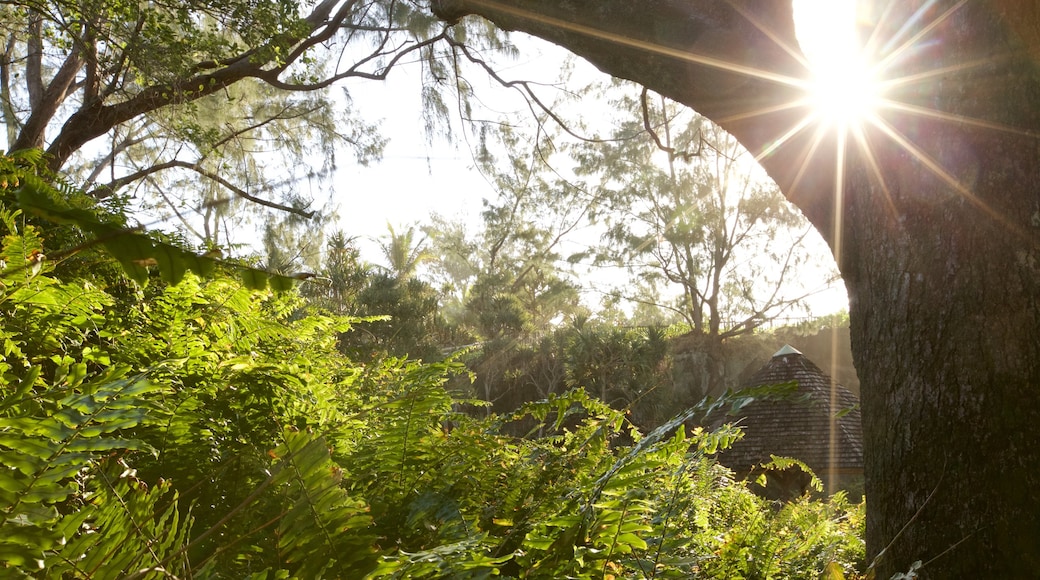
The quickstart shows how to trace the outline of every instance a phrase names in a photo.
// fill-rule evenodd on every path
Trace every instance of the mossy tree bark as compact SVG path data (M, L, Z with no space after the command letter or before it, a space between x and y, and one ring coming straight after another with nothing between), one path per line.
M887 96L910 107L882 111L885 128L867 127L864 146L851 138L844 158L837 154L839 139L809 126L792 136L790 132L806 115L800 88L786 80L808 77L797 55L790 3L773 0L583 0L438 0L434 10L447 20L477 13L505 29L527 32L568 48L610 74L632 80L691 107L726 128L753 152L770 151L761 162L790 200L799 206L830 243L850 293L853 349L861 384L866 453L869 558L877 557L876 578L887 578L921 560L923 578L1025 578L1040 570L1040 260L1040 85L1038 76L1039 10L1024 2L908 1L877 7L879 47L915 40L885 74L908 79Z

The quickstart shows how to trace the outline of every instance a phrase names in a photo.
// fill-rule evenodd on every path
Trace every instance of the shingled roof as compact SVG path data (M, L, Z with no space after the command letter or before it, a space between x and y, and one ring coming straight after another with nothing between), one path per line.
M768 363L752 376L744 386L751 387L797 381L797 390L792 396L779 399L757 399L733 415L710 417L709 423L716 425L726 422L736 422L743 427L745 437L719 456L719 461L737 472L747 472L770 459L770 454L800 459L821 476L827 473L854 473L862 470L862 450L861 417L857 397L842 386L835 385L833 408L831 401L831 380L822 370L798 351L788 345L776 352ZM840 415L835 421L833 461L831 451L831 418Z

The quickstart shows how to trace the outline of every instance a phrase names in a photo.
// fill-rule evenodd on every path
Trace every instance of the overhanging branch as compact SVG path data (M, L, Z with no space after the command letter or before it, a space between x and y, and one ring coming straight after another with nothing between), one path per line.
M198 164L179 160L174 160L149 167L120 178L93 190L88 194L97 199L104 199L110 196L115 191L129 183L145 178L157 172L174 168L181 168L190 170L217 183L231 192L238 197L260 205L309 219L315 216L316 212L277 203L254 196L217 174L205 169Z

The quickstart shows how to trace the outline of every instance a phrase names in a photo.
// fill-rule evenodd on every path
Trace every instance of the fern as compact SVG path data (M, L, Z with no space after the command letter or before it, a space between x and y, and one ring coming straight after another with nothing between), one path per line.
M366 578L405 578L409 579L428 578L449 578L463 580L471 580L484 579L499 575L499 568L513 556L495 557L486 555L486 538L482 536L439 545L426 550L411 552L402 552L398 558L385 560Z
M0 419L0 457L7 469L0 471L0 559L10 565L23 566L32 561L41 562L52 552L71 538L77 528L61 524L63 519L57 507L64 502L83 499L80 475L85 469L88 475L105 453L149 449L142 441L122 437L120 432L142 424L153 405L148 399L149 394L159 389L142 375L127 376L129 367L114 367L88 380L76 377L69 383L51 388L36 397L30 394L29 387L38 377L38 371L31 371L2 405L8 409L8 415Z
M373 475L390 478L394 485L387 489L399 489L409 483L409 478L424 465L439 457L431 443L444 439L442 423L450 418L453 413L454 400L443 387L446 369L453 368L453 364L424 365L400 362L400 367L394 370L391 380L396 380L401 387L401 391L385 402L376 403L370 412L378 414L379 431L363 444L359 457L367 468L372 470Z
M62 519L59 525L69 532L78 527L71 540L44 563L49 576L73 576L100 580L122 578L142 579L178 577L191 566L179 549L186 544L191 522L190 518L182 518L178 506L178 496L170 481L161 480L151 487L135 477L135 471L121 460L108 462L109 466L100 466L96 475L89 477L84 507Z
M54 224L71 224L94 237L88 244L98 243L118 261L128 276L142 284L148 280L150 268L155 267L163 280L171 284L178 284L189 270L203 276L212 276L218 265L237 273L245 286L251 289L262 289L268 286L276 290L283 291L293 287L295 279L235 263L220 261L204 255L198 255L147 235L142 228L129 228L119 223L103 219L94 211L73 206L65 200L83 196L56 176L46 175L41 151L29 150L0 156L0 191L11 191L14 195L7 201L17 208ZM78 251L78 247L67 251Z
M366 503L349 496L341 486L342 470L331 461L328 446L324 439L288 428L283 434L283 443L272 454L280 460L271 471L276 482L284 482L287 487L285 493L291 504L278 526L278 547L280 556L294 576L304 578L337 577L358 577L375 566L374 535L368 532L372 522Z
M770 461L761 464L760 467L764 471L760 477L760 484L764 486L771 470L782 472L791 468L795 468L810 476L810 487L817 492L822 492L824 488L823 483L813 470L804 462L795 458L770 455Z
M740 436L736 427L687 433L682 423L696 415L775 393L775 387L706 402L647 434L639 433L625 415L577 390L527 404L511 415L480 419L459 413L465 402L444 389L450 376L465 371L455 359L430 366L397 358L360 365L337 355L335 340L352 320L297 316L299 303L292 293L256 292L227 277L199 278L186 265L179 285L119 286L132 291L110 295L84 281L61 282L52 275L53 259L39 259L43 246L37 229L26 223L24 211L0 207L0 225L6 228L0 273L0 458L0 577L133 578L401 578L818 577L820 572L853 574L862 557L862 506L804 500L777 508L763 502L710 458ZM82 216L52 199L36 215L80 223ZM0 156L0 177L33 170L31 154L22 161ZM0 181L0 189L29 191L31 178ZM537 423L524 439L505 434L519 423Z

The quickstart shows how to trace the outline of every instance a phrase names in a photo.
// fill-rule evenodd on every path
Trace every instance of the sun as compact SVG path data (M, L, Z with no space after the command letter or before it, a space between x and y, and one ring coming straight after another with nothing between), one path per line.
M856 21L856 0L794 0L796 30L799 42L814 77L806 85L807 101L811 107L814 118L825 126L846 129L862 124L874 115L881 100L881 84L857 37Z
M849 59L843 67L814 71L814 77L809 86L808 99L818 120L830 126L849 128L850 125L861 124L871 118L876 112L880 99L880 85L869 66L860 59Z

